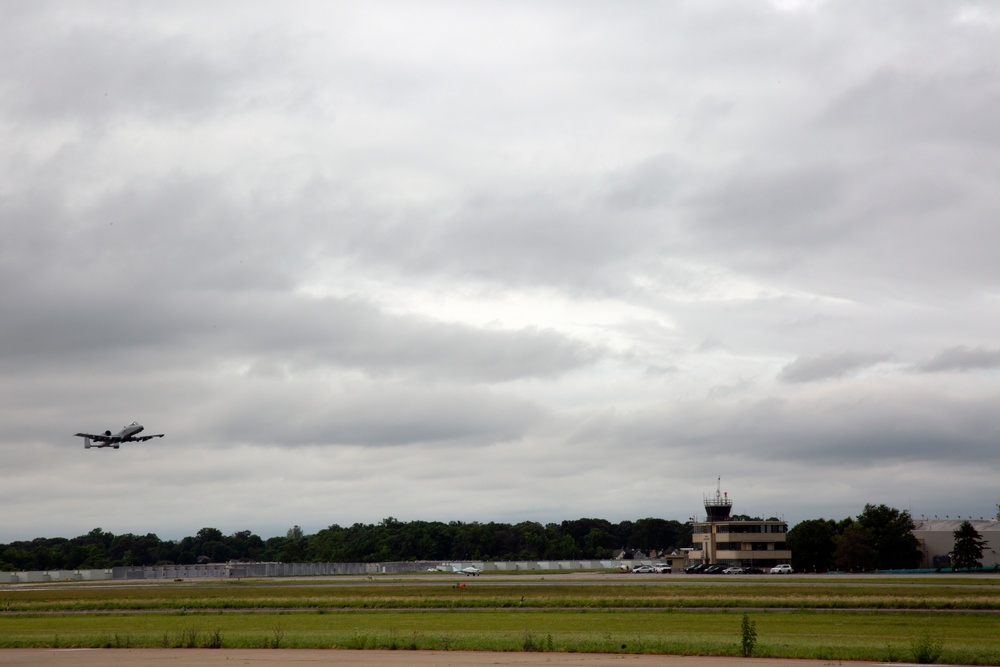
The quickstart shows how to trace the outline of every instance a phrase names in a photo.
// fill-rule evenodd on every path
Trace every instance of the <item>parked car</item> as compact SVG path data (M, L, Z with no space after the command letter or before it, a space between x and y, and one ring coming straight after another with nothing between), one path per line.
M698 574L702 572L709 565L701 563L702 564L697 564L691 565L685 568L685 573L690 574Z
M721 574L725 568L721 565L713 564L705 568L701 573L704 574Z
M642 565L633 569L631 573L638 574L654 573L655 571L653 567L648 565Z
M738 566L731 566L723 570L723 574L731 575L736 574L743 574L743 568Z
M763 574L763 570L761 568L754 566L748 566L743 568L743 574Z
M671 573L671 566L664 564L654 564L652 567L656 573Z
M771 574L790 574L794 572L790 564L780 564L771 568L770 571Z

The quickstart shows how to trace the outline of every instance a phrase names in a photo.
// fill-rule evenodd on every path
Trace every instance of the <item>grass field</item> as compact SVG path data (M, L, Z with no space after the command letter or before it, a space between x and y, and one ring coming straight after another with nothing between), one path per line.
M1000 665L1000 580L988 577L957 577L906 579L730 578L707 581L677 575L639 580L608 575L576 580L557 575L531 581L488 576L458 583L451 577L395 577L369 582L339 578L303 581L190 584L186 582L121 587L110 585L43 585L32 588L0 587L0 647L238 647L351 648L648 653L691 655L741 655L742 621L745 613L756 629L755 656L801 658Z

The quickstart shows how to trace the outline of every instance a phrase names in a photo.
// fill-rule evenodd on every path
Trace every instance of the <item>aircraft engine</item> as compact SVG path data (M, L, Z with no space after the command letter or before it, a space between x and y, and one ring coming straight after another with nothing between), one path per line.
M111 436L112 434L110 430L107 430L105 433L106 436Z

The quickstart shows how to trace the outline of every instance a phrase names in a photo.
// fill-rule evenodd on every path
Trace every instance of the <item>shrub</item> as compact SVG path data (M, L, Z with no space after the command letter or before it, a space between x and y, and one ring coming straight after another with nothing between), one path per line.
M211 633L203 644L203 648L219 649L222 648L223 643L222 638L222 634L220 629L216 629L213 633Z
M749 658L753 654L757 641L756 622L750 620L748 614L744 613L742 621L742 655Z
M273 629L273 641L270 646L275 649L281 648L280 647L285 635L285 631L280 624L276 624Z
M941 655L943 648L943 643L939 640L932 639L928 634L914 640L911 645L913 662L920 664L931 664L937 662Z

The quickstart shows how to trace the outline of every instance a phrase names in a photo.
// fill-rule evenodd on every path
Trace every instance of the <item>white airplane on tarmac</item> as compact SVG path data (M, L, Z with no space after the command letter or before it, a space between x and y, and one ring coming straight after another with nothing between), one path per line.
M453 566L453 573L458 574L462 574L468 576L479 576L482 570L473 566L469 566L464 568L459 569L457 566Z
M98 448L111 447L118 449L121 443L126 442L144 442L151 439L164 437L164 434L147 435L136 437L136 434L144 430L143 426L134 421L130 425L126 426L120 431L113 434L109 429L103 434L76 433L75 436L84 438L84 445L86 449L92 448Z

